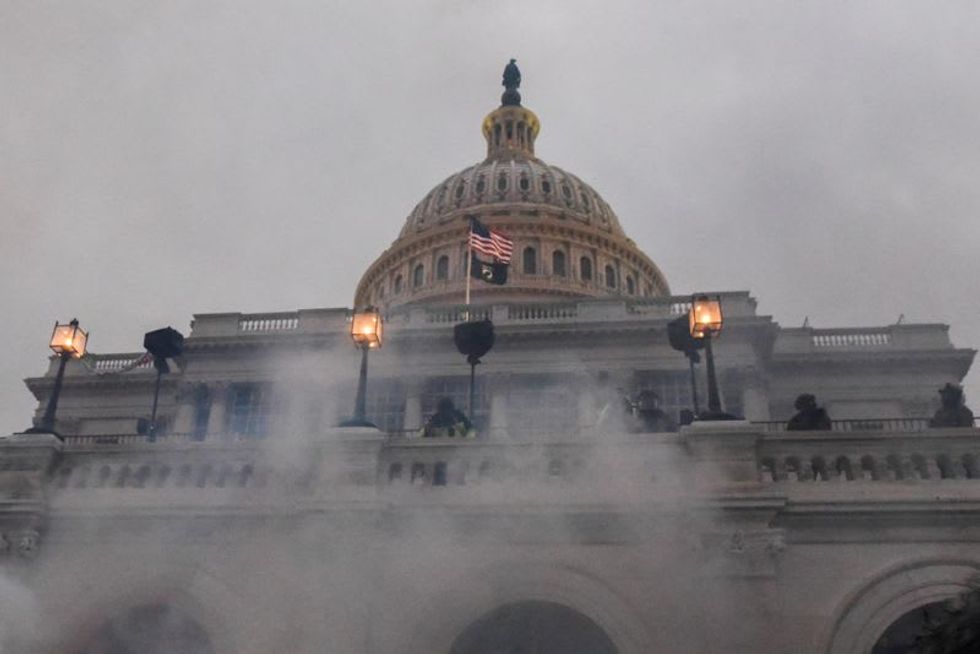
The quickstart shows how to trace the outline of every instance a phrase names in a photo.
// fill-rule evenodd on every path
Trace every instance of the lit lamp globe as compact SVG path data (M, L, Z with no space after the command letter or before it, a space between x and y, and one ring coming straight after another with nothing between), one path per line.
M723 315L719 296L711 298L706 295L699 295L692 298L692 305L689 315L689 324L691 336L698 339L719 334L723 325Z
M383 336L383 322L380 312L372 307L367 307L353 314L351 325L351 336L356 346L364 348L381 348Z
M88 335L85 331L81 330L77 319L73 319L69 324L62 324L56 323L52 335L49 346L55 353L63 357L81 358L85 354Z
M383 321L380 313L375 307L367 307L360 310L355 310L351 319L351 336L354 343L362 353L360 370L353 417L342 422L340 426L363 427L376 427L366 418L366 393L369 350L381 347L383 335Z
M736 418L722 410L716 375L712 346L712 339L721 332L723 324L723 315L719 296L710 297L706 295L700 294L692 297L691 308L689 314L689 327L692 338L697 339L703 342L706 356L708 391L708 409L699 416L699 420L730 420Z
M58 355L60 361L52 390L42 418L35 425L28 429L25 433L49 433L61 438L55 430L55 416L68 360L72 358L80 358L85 355L88 335L85 331L81 330L77 318L66 324L56 323L48 346Z

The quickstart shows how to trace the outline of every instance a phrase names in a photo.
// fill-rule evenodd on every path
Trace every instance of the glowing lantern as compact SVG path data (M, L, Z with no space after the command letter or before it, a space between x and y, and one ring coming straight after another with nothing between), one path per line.
M56 323L50 342L49 347L56 353L62 356L69 356L77 358L81 358L85 353L88 334L79 328L79 324L77 319L73 319L69 324L60 324Z
M689 316L689 325L691 336L698 339L716 335L721 331L723 323L723 317L720 300L717 296L710 298L704 294L692 298L692 304Z
M383 333L383 322L380 312L371 306L362 310L354 312L351 324L351 336L355 344L360 347L373 348L381 348Z

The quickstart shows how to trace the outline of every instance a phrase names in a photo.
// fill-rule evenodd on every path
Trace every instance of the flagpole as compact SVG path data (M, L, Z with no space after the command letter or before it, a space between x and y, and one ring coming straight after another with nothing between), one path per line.
M467 244L466 271L465 300L464 320L469 322L469 314L470 298L472 271L471 272L472 262L472 248L468 239Z

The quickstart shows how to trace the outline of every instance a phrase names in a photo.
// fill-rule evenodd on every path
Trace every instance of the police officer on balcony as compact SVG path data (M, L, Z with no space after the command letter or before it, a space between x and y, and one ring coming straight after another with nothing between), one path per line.
M451 399L446 396L438 400L436 413L431 416L423 431L423 437L465 437L475 435L471 421L460 411L454 405Z

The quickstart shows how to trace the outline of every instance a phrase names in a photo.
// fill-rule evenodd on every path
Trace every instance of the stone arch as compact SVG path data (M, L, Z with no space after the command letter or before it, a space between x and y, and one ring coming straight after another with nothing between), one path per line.
M831 625L826 654L866 654L871 651L882 634L895 622L914 609L953 598L970 588L970 581L980 576L980 561L921 561L901 565L886 571L846 599Z
M476 623L504 607L531 603L556 605L593 623L609 639L616 654L648 654L654 650L645 626L626 599L600 579L570 567L540 564L534 565L509 562L492 565L455 580L447 594L451 601L432 603L413 617L412 633L408 654L430 654L435 651L450 652L457 639Z
M178 615L189 616L207 637L208 648L197 654L234 654L240 650L239 635L233 632L229 619L246 620L249 608L238 594L201 569L197 569L191 578L184 578L181 571L175 569L169 574L121 575L116 584L106 584L96 593L90 591L96 586L91 584L82 610L78 610L79 604L75 602L59 611L60 629L47 635L44 650L68 654L88 654L90 645L94 643L109 623L134 610L138 611L151 607L166 607ZM65 597L65 601L71 602L72 597Z
M89 639L74 650L75 654L101 654L108 652L123 654L161 654L172 651L178 651L182 654L214 654L210 636L195 618L163 601L135 606L104 621L102 625Z
M513 646L534 641L533 654L618 654L615 646L605 632L590 618L561 604L538 601L528 601L502 606L481 617L455 639L450 650L450 654L490 654L503 651L515 651Z

